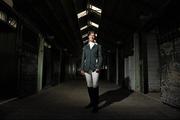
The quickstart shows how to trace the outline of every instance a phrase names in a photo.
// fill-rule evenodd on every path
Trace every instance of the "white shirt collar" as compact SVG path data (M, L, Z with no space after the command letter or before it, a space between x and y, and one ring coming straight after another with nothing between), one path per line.
M89 42L90 48L91 49L94 45L96 43L92 42Z
M93 44L95 43L90 41L89 44Z

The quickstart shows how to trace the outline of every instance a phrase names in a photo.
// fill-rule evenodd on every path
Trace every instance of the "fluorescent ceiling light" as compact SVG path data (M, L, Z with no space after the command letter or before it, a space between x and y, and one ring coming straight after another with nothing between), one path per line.
M87 28L88 26L87 25L81 28L80 29L81 31Z
M90 5L90 8L95 11L101 14L102 12L103 11L99 8L93 5Z
M78 18L78 19L87 15L87 10L86 10L84 11L83 11L77 14Z
M89 21L89 24L97 28L99 27L99 25L91 21Z
M7 17L5 13L1 11L0 12L0 20L5 21L6 21Z
M88 36L87 32L86 34L82 35L82 38L84 38Z
M17 23L15 19L11 18L9 18L8 23L15 28L17 27Z

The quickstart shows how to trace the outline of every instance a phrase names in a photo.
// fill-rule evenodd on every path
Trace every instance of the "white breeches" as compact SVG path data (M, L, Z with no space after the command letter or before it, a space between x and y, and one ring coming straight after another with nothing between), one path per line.
M89 87L91 87L96 88L98 85L99 73L98 73L96 71L89 73L85 72L85 76L88 88Z

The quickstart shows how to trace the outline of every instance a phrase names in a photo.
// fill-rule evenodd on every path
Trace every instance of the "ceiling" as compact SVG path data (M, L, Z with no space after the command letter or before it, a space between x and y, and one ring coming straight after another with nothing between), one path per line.
M120 45L128 47L132 41L133 33L146 27L144 26L149 27L161 22L163 17L167 19L164 21L168 21L167 14L172 15L177 9L179 10L178 4L177 0L14 0L14 8L24 16L35 22L36 26L46 35L51 35L55 36L55 42L61 47L65 48L72 54L76 56L80 53L83 42L87 40L87 37L81 37L84 35L90 30L95 30L97 33L97 42L103 45L104 49L113 51L115 47L114 46ZM86 15L78 19L78 14L86 10ZM92 8L95 7L103 11L100 13ZM93 26L90 21L98 25L98 27ZM83 27L87 27L82 30Z

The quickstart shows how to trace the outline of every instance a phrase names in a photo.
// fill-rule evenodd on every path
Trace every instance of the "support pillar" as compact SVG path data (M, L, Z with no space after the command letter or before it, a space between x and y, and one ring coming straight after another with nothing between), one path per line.
M40 34L39 33L39 38L40 42L39 46L38 61L38 73L37 88L38 93L42 88L42 84L43 70L43 65L44 51L44 39L42 35Z

